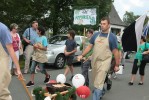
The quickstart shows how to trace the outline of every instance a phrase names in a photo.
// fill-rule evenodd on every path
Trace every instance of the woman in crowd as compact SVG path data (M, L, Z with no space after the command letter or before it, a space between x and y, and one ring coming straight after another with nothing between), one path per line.
M16 23L12 23L10 26L10 29L11 33L10 31L12 38L12 42L13 48L18 59L19 61L19 49L22 49L22 46L19 34L17 33L18 25ZM12 61L11 57L10 56L10 61L9 66L10 72L13 67L13 71L16 76L17 74L16 68Z
M141 38L140 45L136 54L135 57L132 70L131 81L127 84L132 85L133 85L133 83L135 79L136 74L139 68L140 79L140 83L139 81L138 85L143 85L144 81L144 77L145 71L144 73L145 70L146 62L142 60L143 53L144 54L148 54L149 52L149 51L144 51L147 49L149 49L149 44L147 43L146 42L145 37L141 36Z

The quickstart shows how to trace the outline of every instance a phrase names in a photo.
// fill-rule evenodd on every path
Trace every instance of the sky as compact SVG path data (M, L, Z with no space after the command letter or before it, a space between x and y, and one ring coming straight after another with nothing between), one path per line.
M123 19L123 16L127 10L129 12L131 12L129 11L134 12L135 15L140 15L144 14L148 11L149 11L149 0L114 0L114 5L121 19ZM148 13L149 16L149 12Z

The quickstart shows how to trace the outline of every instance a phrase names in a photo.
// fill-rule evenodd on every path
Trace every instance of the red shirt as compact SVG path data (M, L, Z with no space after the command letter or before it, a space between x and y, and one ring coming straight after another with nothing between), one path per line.
M12 37L12 44L14 51L18 51L19 49L19 38L17 34L16 37Z

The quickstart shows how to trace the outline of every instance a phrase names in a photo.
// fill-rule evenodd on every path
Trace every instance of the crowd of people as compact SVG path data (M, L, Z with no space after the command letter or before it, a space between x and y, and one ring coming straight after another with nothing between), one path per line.
M48 60L46 56L46 52L48 43L47 39L45 35L45 31L43 27L38 27L38 21L33 21L30 27L25 30L23 34L23 42L21 39L18 33L17 34L18 25L14 23L10 25L10 29L2 23L0 23L0 64L4 66L1 67L0 84L1 84L0 91L0 100L11 100L10 91L9 93L8 87L11 80L11 74L12 72L20 78L23 78L20 68L19 63L19 51L24 49L25 63L23 73L26 74L30 72L31 75L30 80L25 86L29 87L34 85L34 80L36 69L39 69L45 76L44 84L45 83L49 82L50 78L50 73L49 75L44 67L44 65ZM80 46L80 50L83 50L82 54L77 57L77 61L81 61L81 72L85 79L84 85L90 87L89 80L92 81L94 87L93 92L93 96L92 100L101 100L102 96L104 95L105 91L104 85L107 84L107 90L111 90L112 82L111 77L115 72L119 71L119 65L124 66L123 55L122 47L120 38L111 32L110 27L110 21L108 17L103 17L100 23L101 27L101 31L99 32L92 29L87 30L86 35L83 39L82 43ZM139 85L143 85L144 81L144 72L146 64L142 59L142 54L148 54L149 51L144 51L149 48L149 44L146 42L145 37L141 37L140 45L136 54L132 70L132 74L130 82L127 84L133 85L138 68L140 72L140 80ZM66 67L64 73L66 77L70 69L72 77L71 75L70 82L74 75L73 61L75 54L77 50L77 44L74 38L76 34L74 30L69 30L67 33L68 39L66 40L64 52L66 59ZM92 71L92 79L89 79L89 69L93 70Z

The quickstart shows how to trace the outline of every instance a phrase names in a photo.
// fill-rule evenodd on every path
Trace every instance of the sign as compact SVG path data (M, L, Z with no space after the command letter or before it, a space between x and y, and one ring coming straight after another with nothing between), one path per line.
M74 12L74 19L73 24L80 25L96 25L96 19L97 15L96 12L96 8L91 8L89 9L80 9L82 10L75 9Z

